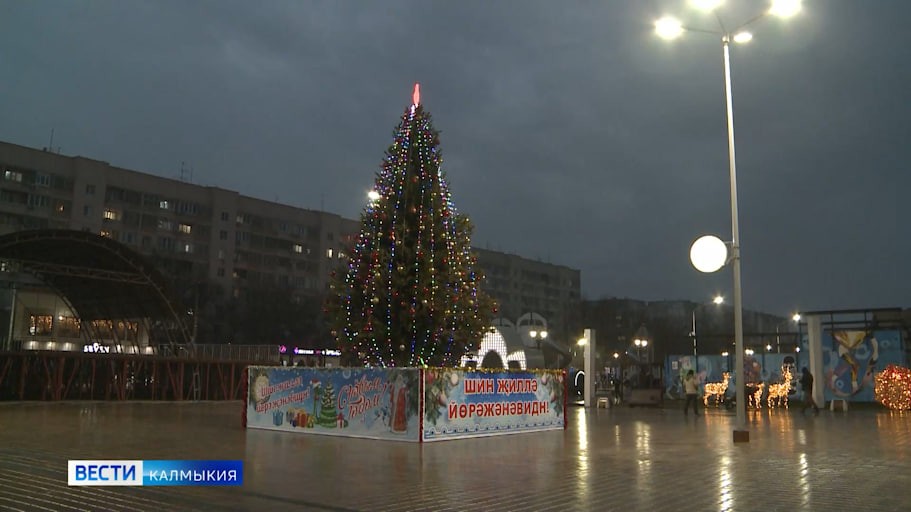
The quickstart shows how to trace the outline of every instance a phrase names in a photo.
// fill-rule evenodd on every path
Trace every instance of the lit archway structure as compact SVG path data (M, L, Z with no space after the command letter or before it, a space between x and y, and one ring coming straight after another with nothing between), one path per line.
M56 292L66 303L86 328L93 329L93 320L142 319L156 335L165 335L169 344L187 344L191 342L191 335L184 317L187 311L173 295L165 278L150 261L140 254L113 240L89 232L51 229L14 232L0 237L0 259L10 263L14 269L34 276ZM99 334L93 332L91 336L98 340Z

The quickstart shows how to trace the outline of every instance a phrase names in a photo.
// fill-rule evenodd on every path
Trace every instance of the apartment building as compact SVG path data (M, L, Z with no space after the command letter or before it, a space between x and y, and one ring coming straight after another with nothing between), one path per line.
M327 289L329 272L343 265L346 237L360 229L358 222L331 213L303 209L249 197L217 187L203 186L116 167L105 162L81 157L72 157L0 142L0 234L23 230L54 228L90 231L113 239L154 258L172 274L215 283L227 293L236 294L247 285L283 285L302 293L321 293Z
M208 283L222 299L238 298L245 289L280 287L301 296L321 296L328 290L331 271L344 271L345 249L360 229L360 221L321 211L309 210L245 196L237 192L216 187L204 186L113 166L106 162L77 156L68 156L0 141L0 235L23 230L55 228L87 231L111 238L151 258L167 274L184 283ZM580 295L580 270L531 260L516 255L476 248L478 263L488 277L483 288L500 303L500 316L513 322L522 334L524 318L532 320L544 318L553 341L565 343L574 338Z
M513 322L522 336L533 327L540 330L543 326L538 316L543 317L549 335L559 343L568 344L579 337L579 311L581 287L580 270L529 259L513 254L475 248L479 265L486 274L484 290L498 301L500 308L500 316Z

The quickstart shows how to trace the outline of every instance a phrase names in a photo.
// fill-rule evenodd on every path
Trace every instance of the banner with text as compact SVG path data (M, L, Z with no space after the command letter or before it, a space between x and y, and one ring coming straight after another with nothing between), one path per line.
M494 371L482 371L428 368L424 370L424 408L423 441L431 441L552 429L563 429L565 425L565 398L564 375L562 371L535 371L513 372L504 370Z
M410 441L420 441L419 408L420 369L366 368L336 368L330 369L298 367L252 366L248 370L247 427L251 428Z

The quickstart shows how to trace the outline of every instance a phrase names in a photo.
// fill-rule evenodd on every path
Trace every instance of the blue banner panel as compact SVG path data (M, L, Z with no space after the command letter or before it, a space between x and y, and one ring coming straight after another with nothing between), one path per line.
M823 385L825 400L840 399L862 402L874 402L874 375L890 364L904 365L905 355L900 330L878 330L874 331L854 330L828 330L822 335L823 367L823 376L815 375L815 385Z
M420 441L420 370L415 368L402 369L390 368L331 368L252 366L248 368L247 427L291 432L412 441Z
M434 369L424 370L424 408L423 441L432 441L542 430L561 429L565 428L565 385L563 372L544 371L528 372L484 371L471 371L459 369Z

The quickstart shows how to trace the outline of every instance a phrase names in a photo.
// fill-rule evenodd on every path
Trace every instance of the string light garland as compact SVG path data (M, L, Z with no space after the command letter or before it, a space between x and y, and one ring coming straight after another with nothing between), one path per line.
M892 410L911 410L911 369L895 365L890 364L881 372L875 374L874 395L876 400Z
M484 276L477 270L470 244L471 224L454 206L442 166L438 132L433 128L430 115L420 103L420 90L416 84L411 103L402 116L391 146L387 149L370 198L361 215L361 229L353 248L344 278L336 275L332 285L333 294L326 309L345 364L359 363L368 366L456 366L465 354L476 350L496 306L490 297L478 290Z

